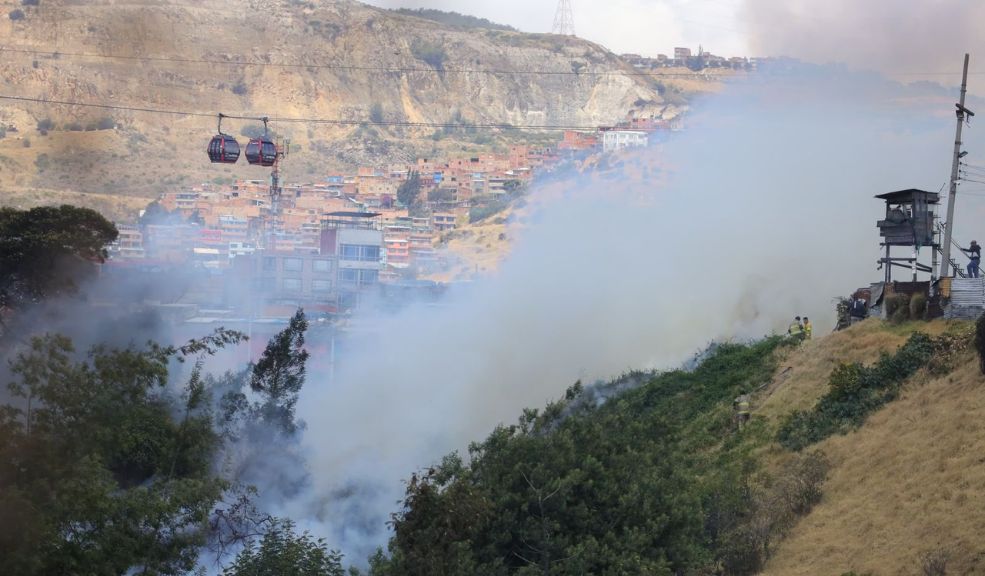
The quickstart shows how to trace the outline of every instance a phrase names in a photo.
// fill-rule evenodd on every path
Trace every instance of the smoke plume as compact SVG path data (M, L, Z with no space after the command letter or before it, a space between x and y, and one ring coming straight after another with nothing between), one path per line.
M610 156L582 171L573 170L533 189L530 209L515 221L517 242L501 270L466 287L454 288L442 306L411 306L392 317L363 313L354 323L372 336L341 354L335 376L311 375L298 410L309 426L305 434L312 492L287 506L357 562L386 539L386 521L402 494L401 479L488 434L496 424L514 422L523 407L539 407L576 381L615 376L627 369L675 367L712 340L743 339L783 330L794 315L811 316L818 336L831 329L834 319L832 299L881 278L876 222L884 207L874 194L912 187L938 190L948 176L951 135L947 91L921 86L908 87L874 76L809 66L779 77L759 76L697 104L685 131L654 147ZM969 201L957 225L972 222L978 207Z
M864 2L841 0L818 2L807 0L747 0L741 14L746 24L752 53L761 56L791 56L819 63L845 62L856 68L878 70L895 77L917 80L928 77L937 80L960 80L961 58L966 51L972 54L972 70L985 70L985 64L980 59L985 57L985 38L981 33L981 22L985 21L985 5L975 0L922 0L914 2L879 0Z

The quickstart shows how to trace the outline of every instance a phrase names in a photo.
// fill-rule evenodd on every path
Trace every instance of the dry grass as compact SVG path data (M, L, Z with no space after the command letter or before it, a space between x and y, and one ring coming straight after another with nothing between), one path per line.
M760 395L756 409L758 414L774 420L796 410L809 409L827 389L828 378L833 369L840 363L860 362L867 364L877 361L881 352L891 352L904 343L913 332L920 331L934 335L959 329L965 323L940 321L928 322L914 322L893 326L876 319L871 319L844 330L806 343L781 358L777 374L764 393Z
M956 370L944 377L927 381L923 373L905 387L901 398L871 416L859 430L818 444L833 464L822 502L792 530L768 565L764 575L835 575L850 571L880 575L922 575L922 556L931 550L942 549L949 553L948 574L985 574L985 474L985 381L972 354L967 352ZM815 342L789 355L784 365L792 366L787 377L766 401L760 410L777 415L808 404L823 392L828 373L836 360L874 361L879 351L894 348L916 328L934 334L959 328L960 324L939 322L891 328L877 321L871 321Z
M424 277L428 279L441 282L470 279L476 276L495 272L510 250L511 230L505 221L515 210L511 208L503 212L480 222L464 226L451 234L451 238L442 248L450 261L449 269Z

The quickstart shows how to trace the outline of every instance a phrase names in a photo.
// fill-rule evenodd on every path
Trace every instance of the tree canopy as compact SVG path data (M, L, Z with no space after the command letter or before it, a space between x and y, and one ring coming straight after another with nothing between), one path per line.
M117 238L118 233L114 225L94 210L65 205L57 207L39 207L24 211L11 208L0 208L0 306L17 306L74 291L80 279L92 270L92 264L103 261L107 255L106 246Z
M415 171L411 171L405 181L400 184L397 191L397 200L404 206L410 208L417 202L420 191L420 177L419 173Z
M283 521L278 523L262 537L259 543L250 542L238 556L234 562L224 570L223 576L344 576L344 571L341 564L341 555L337 552L329 551L322 539L315 539L307 532L297 534L291 521Z
M183 574L193 568L200 549L208 539L209 515L230 483L213 474L213 458L219 445L196 366L179 399L167 391L170 361L214 353L218 348L241 340L241 334L219 330L211 336L177 348L150 344L143 348L111 349L96 347L80 357L67 338L56 335L38 337L10 364L15 380L8 386L16 401L0 408L0 573L29 576L35 574L123 574L138 567L147 574Z

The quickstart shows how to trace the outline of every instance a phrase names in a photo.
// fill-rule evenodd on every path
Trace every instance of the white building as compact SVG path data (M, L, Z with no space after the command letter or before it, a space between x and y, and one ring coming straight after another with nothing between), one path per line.
M610 152L633 147L644 147L648 145L648 132L631 130L610 130L603 132L603 152Z

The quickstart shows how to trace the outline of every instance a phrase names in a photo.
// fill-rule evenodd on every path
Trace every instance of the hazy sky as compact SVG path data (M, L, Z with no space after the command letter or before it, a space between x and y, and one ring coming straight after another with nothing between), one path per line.
M714 53L724 55L743 55L748 53L746 35L736 19L741 0L571 0L575 29L578 36L601 44L617 53L632 52L650 55L673 53L674 46L688 46L696 49L699 43ZM437 0L366 0L371 4L387 8L404 7L416 8L425 7L466 13L510 25L526 32L551 32L558 1L553 0Z
M911 80L927 78L954 84L960 70L961 56L966 52L972 53L972 72L985 75L985 0L571 0L577 36L599 43L617 53L633 52L651 56L672 53L674 46L702 47L721 56L791 56L819 63L844 62L854 67L874 69ZM366 0L371 4L383 7L428 7L480 16L530 32L551 32L558 0Z

